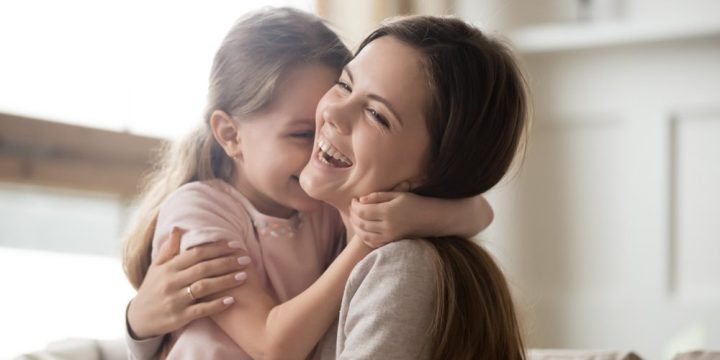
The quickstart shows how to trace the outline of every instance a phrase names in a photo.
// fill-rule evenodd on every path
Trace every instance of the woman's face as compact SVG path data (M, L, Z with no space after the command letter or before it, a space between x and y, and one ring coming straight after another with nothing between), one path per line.
M429 148L429 136L426 125L425 111L430 97L425 74L421 62L420 54L413 48L390 36L385 36L371 42L346 66L337 84L321 98L316 111L316 133L311 159L300 175L300 184L310 196L328 202L344 211L352 198L378 191L388 191L403 181L410 181L412 185L421 182Z

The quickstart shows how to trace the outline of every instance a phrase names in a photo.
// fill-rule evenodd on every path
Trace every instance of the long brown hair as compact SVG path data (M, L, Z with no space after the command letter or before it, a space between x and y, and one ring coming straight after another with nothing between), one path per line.
M509 47L460 20L447 17L414 16L394 19L380 26L361 43L358 51L377 38L391 36L415 48L421 55L432 98L426 110L428 128L431 140L430 159L425 170L425 183L413 191L420 195L445 198L459 198L473 196L489 190L507 173L526 139L529 111L526 81ZM453 237L427 239L434 249L438 282L433 320L430 330L432 359L525 359L525 354L521 333L508 284L502 272L488 252L468 239Z
M135 224L124 237L123 262L125 273L134 287L138 288L144 279L151 260L151 246L160 206L169 194L185 183L219 178L231 183L234 169L233 163L215 140L210 129L209 120L213 111L220 110L240 118L262 110L273 98L274 89L280 78L294 66L301 64L318 63L334 68L339 72L351 57L351 53L323 20L316 16L293 8L264 8L245 15L237 21L226 36L215 56L210 76L208 97L203 124L180 142L165 147L155 169L146 177Z

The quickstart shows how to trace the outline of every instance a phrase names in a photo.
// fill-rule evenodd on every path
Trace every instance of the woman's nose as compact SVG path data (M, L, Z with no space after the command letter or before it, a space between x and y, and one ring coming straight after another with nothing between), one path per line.
M351 130L351 122L348 109L347 110L348 106L344 106L338 103L327 106L323 111L323 117L326 123L330 125L335 131L342 135L346 135L350 134Z

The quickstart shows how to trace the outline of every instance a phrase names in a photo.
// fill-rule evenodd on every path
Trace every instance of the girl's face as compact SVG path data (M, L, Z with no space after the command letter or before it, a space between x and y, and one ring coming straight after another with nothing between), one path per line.
M375 191L387 191L405 180L415 185L421 182L429 144L429 136L426 126L425 112L430 96L419 53L411 47L390 36L384 36L368 44L345 68L337 84L326 93L319 102L315 116L317 130L312 155L308 164L302 172L300 182L307 193L312 197L326 201L343 211L347 208L352 197L362 196Z
M263 110L239 121L238 131L241 158L236 161L239 170L237 176L238 188L260 211L268 215L283 217L290 216L294 210L309 211L316 209L320 202L308 196L299 185L298 178L302 169L307 163L311 152L315 135L315 122L314 118L316 105L325 92L331 87L337 78L337 72L330 67L318 64L299 65L289 71L277 85L275 99Z

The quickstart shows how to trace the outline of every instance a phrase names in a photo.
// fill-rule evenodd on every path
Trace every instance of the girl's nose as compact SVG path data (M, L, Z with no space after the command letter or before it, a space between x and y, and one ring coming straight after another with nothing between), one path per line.
M345 106L335 103L337 104L328 105L323 111L322 115L326 123L330 125L335 131L342 135L349 135L351 131L351 122L350 118L349 113L346 108L349 106Z

